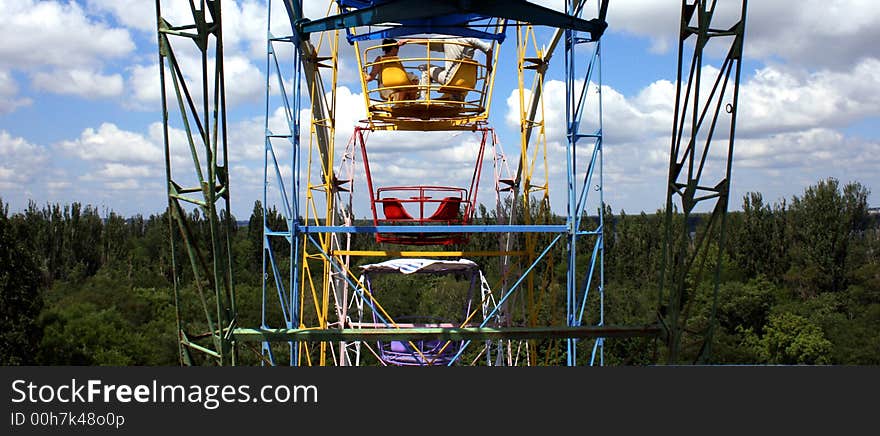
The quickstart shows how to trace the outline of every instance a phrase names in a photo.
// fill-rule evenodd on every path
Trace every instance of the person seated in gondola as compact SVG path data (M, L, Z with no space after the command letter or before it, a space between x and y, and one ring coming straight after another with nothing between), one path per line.
M493 53L492 44L476 38L469 37L445 38L439 39L433 39L427 42L404 39L399 42L401 46L411 42L423 44L427 44L430 50L444 53L445 61L442 66L432 65L420 65L419 68L422 72L419 82L419 90L426 90L432 81L441 85L450 85L463 61L471 61L477 49L486 54L486 69L487 75L491 73ZM454 100L464 100L465 92L448 92L446 96Z
M417 85L420 77L412 73L406 72L398 56L400 44L394 39L383 39L382 44L383 55L377 56L374 60L371 70L366 76L366 82L377 80L380 88L408 87L404 89L383 89L379 91L380 96L387 101L417 100L418 92L415 86L409 87L409 85Z

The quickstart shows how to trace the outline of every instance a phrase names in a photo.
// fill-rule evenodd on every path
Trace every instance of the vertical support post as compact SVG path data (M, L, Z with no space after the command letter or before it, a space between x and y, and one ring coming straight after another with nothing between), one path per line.
M743 0L737 17L728 26L716 22L729 17L717 17L714 0L682 0L676 100L670 154L665 217L665 240L660 275L658 315L666 331L666 363L677 364L686 359L700 364L710 360L726 231L727 213L734 146L735 128L747 1ZM687 325L707 265L714 269L710 312L706 322L695 326ZM704 51L711 43L726 44L727 54L713 82L703 83ZM720 136L727 139L727 149L720 166L707 159L717 129ZM698 214L704 214L703 223L693 229L691 223ZM684 70L689 62L689 72L685 83Z
M263 211L263 278L262 283L263 315L262 328L276 328L269 320L282 318L285 328L299 328L301 324L301 293L300 273L297 260L302 257L301 238L296 232L300 213L299 184L299 169L301 158L300 145L301 69L299 52L294 49L297 42L297 34L278 36L272 34L272 1L268 4L267 27L267 45L265 109L265 141ZM300 344L296 341L288 341L287 364L297 366L300 360ZM263 342L264 359L274 365L283 363L276 360L274 351L270 342ZM281 108L284 118L284 126L270 126L269 122L276 108ZM286 177L283 173L284 165L278 161L278 154L290 151L289 167L292 173ZM283 53L292 52L292 59L279 60L278 53ZM278 210L274 204L280 205L280 218ZM287 272L282 270L286 264Z
M513 219L517 219L517 206L521 207L522 221L523 225L531 225L542 220L549 208L549 171L547 163L547 149L542 98L545 73L548 65L544 58L544 53L537 46L535 31L533 26L527 24L522 27L517 27L517 67L519 90L520 136L520 159L517 173L513 183L514 197L510 212ZM538 314L545 295L537 293L535 280L536 272L527 276L525 290L526 322L529 327L538 326ZM526 255L523 260L525 265L531 265L537 256L537 234L525 233L523 236ZM530 356L537 356L537 342L532 340L525 345ZM541 199L535 204L533 196L537 192ZM530 74L532 83L527 84L527 78ZM517 196L521 196L521 203L517 204ZM533 132L537 132L536 139L532 140Z
M298 32L294 25L304 18L301 0L280 0L287 12L284 17L292 33L285 36L272 36L272 1L269 5L267 57L267 74L277 76L276 89L271 89L273 82L266 77L266 154L264 176L264 190L274 187L285 223L266 219L264 229L264 258L263 301L274 303L264 309L264 324L281 312L287 328L330 328L332 315L337 317L340 328L344 322L347 302L345 277L333 270L329 257L309 252L304 235L298 231L300 225L305 224L333 226L344 214L339 211L335 200L341 181L336 178L334 171L335 105L337 68L338 30L321 36L314 47L309 37ZM336 349L325 341L312 350L312 344L290 341L289 365L329 364L328 355L337 360ZM302 124L302 92L307 92L311 112L308 153L304 156L300 132ZM318 235L321 251L332 254L341 247L340 236L330 233ZM275 140L290 150L290 167L292 174L284 174L275 154ZM273 132L268 124L277 106L282 106L287 123L282 132ZM279 62L276 44L290 44L293 63ZM330 71L330 97L326 95L321 71ZM276 213L274 207L270 210L268 193L264 193L264 218ZM344 343L340 343L337 364L346 362ZM320 57L323 43L327 43L330 56ZM274 251L279 245L285 248L283 257ZM322 264L314 271L310 268L310 262ZM264 354L272 347L266 341L263 346ZM284 265L287 269L286 277L281 277Z
M587 322L604 325L604 221L603 167L602 162L603 150L601 83L601 42L574 30L566 30L564 34L566 83L566 148L567 180L568 270L566 280L566 321L568 326L580 326ZM572 367L579 364L578 339L570 338L566 342L566 364ZM591 246L589 261L584 269L584 275L579 284L579 244ZM596 364L595 357L598 351L600 365L604 344L603 338L595 338L589 364ZM567 4L567 14L578 17L583 11L583 2L574 0ZM585 319L591 289L595 289L599 296L591 309L597 313ZM591 47L593 52L588 61L582 66L577 61L585 57L576 53L579 47ZM579 150L585 149L581 145L592 146L590 154L579 164ZM604 20L603 8L607 8L607 2L598 2L597 7L600 17ZM593 206L587 206L592 201L598 216L592 224L589 214ZM594 196L589 194L594 190L598 193ZM589 134L583 131L591 128Z
M171 23L162 16L162 0L157 0L156 5L167 195L174 277L173 281L181 363L187 366L209 360L219 365L236 365L237 349L232 339L232 331L236 326L236 312L232 272L231 245L232 220L229 189L221 8L219 1L190 2L191 22ZM192 269L191 283L183 282L176 263L177 237L181 240ZM188 78L179 62L178 51L193 55L201 63L201 77ZM192 162L191 172L173 170L171 158L179 148L188 149ZM168 78L170 74L176 100L180 123L172 122L169 112ZM186 145L171 142L170 130L181 127L187 139ZM204 319L186 319L194 306L204 312ZM201 84L200 89L190 89L192 83ZM208 69L213 56L214 69ZM195 209L191 216L186 208Z

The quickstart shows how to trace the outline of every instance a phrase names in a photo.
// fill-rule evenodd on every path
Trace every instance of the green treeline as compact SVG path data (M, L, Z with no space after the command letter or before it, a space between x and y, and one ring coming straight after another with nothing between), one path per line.
M766 203L759 192L743 197L740 211L729 214L712 356L712 363L739 364L880 364L880 217L867 208L868 189L858 183L841 184L830 178L809 187L789 201ZM12 214L0 199L0 365L177 365L176 316L171 284L173 271L167 215L124 217L79 204L38 206L32 202L24 212ZM605 212L605 325L635 325L656 322L658 273L664 240L663 213L612 214L609 206ZM231 240L239 325L256 327L260 323L262 259L262 207L258 202L247 224L234 227ZM421 285L438 291L388 293L387 306L429 315L441 305L453 307L451 295L461 292L451 280L438 276ZM540 320L562 323L552 308L563 303L567 264L558 253L538 280ZM606 365L641 365L654 363L654 340L641 338L605 340ZM499 244L498 234L473 235L464 250L496 250ZM696 325L708 316L711 301L700 296L690 311ZM498 280L498 260L478 260L491 283ZM188 217L196 234L207 232L207 220L196 211ZM192 274L185 264L177 270L182 289L191 285ZM370 238L355 239L354 249L375 249L378 245ZM481 207L479 222L497 223L495 214ZM712 286L712 273L694 285L703 290ZM270 227L280 227L281 217L272 210ZM412 278L395 285L413 290ZM185 259L185 251L178 245L175 260ZM577 278L584 277L587 265L578 265ZM588 304L596 306L595 294ZM359 263L378 261L371 257ZM199 313L181 313L195 318Z

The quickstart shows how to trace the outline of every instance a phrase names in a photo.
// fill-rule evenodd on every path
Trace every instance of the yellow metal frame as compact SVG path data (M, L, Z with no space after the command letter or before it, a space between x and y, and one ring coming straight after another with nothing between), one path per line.
M309 144L306 169L306 180L304 220L306 224L317 225L333 225L336 213L334 201L334 181L335 137L336 91L338 80L338 64L339 30L321 33L316 46L316 53L320 53L325 42L330 52L329 57L323 60L331 63L318 63L319 73L321 68L330 70L330 96L324 104L329 109L324 119L316 119L313 111L310 123ZM332 266L329 260L319 253L310 252L307 237L302 235L300 243L302 249L299 312L300 328L328 329L330 322L330 297L333 274ZM316 236L322 252L332 252L337 235L325 233ZM308 343L300 342L299 347L300 365L313 365ZM319 345L318 365L323 366L327 365L328 343L322 341ZM327 98L318 88L316 80L308 91L311 102ZM306 310L309 296L311 299L311 307L315 312L316 326L307 326ZM325 155L318 146L318 130L323 130L328 141ZM320 280L317 284L309 262L320 262ZM334 8L335 2L331 1L327 11L327 16L339 12ZM317 197L323 198L323 206L317 201Z
M547 144L545 126L543 88L546 69L545 54L538 44L534 27L526 23L517 26L516 42L520 125L520 155L518 187L525 226L546 220L542 212L549 210L549 169L547 157ZM536 327L538 323L538 316L549 288L550 273L552 269L552 257L548 257L548 264L543 280L542 292L536 292L535 273L529 275L526 280L525 303L529 327ZM524 237L525 252L529 254L523 261L530 266L535 260L538 235L526 233ZM527 348L528 356L537 356L537 345L535 341L530 341ZM533 202L538 199L538 216L533 216ZM532 77L530 87L526 88L527 75ZM536 132L535 139L530 136Z
M360 288L393 327L400 327L365 288L349 266L352 257L447 257L516 257L521 268L536 260L537 235L525 233L522 248L508 251L418 250L351 250L337 238L351 238L349 234L325 233L316 235L319 250L314 248L306 236L301 236L299 328L314 329L343 328L347 322L343 313L333 314L331 295L349 282ZM534 201L549 205L549 175L543 101L534 114L527 110L528 96L541 95L546 65L534 62L545 57L536 40L534 29L528 25L517 26L517 63L521 119L520 162L522 170L516 207L523 207L526 225L539 222L540 218L531 214ZM311 100L326 99L327 112L323 119L311 119L305 176L306 180L304 218L306 224L318 226L336 226L339 208L336 197L339 182L335 174L336 92L338 75L339 31L321 33L315 49L319 53L323 45L329 52L329 57L321 58L320 69L331 78L327 97L315 86L308 90ZM500 51L497 43L493 43L492 73L478 75L483 110L475 115L429 119L397 118L369 108L374 104L369 93L376 93L378 89L370 89L364 74L359 75L368 117L366 122L371 130L403 131L408 130L434 131L473 130L488 123ZM299 342L299 365L322 365L339 364L343 356L333 354L330 342L311 343ZM534 292L537 285L534 271L527 279L523 308L530 327L537 325L540 308L549 294ZM372 51L382 47L374 46L361 50L360 43L355 42L359 72L374 65L366 61ZM536 346L533 342L527 345L526 364L536 364ZM450 101L433 99L428 95L424 105L446 106ZM500 289L514 270L508 268L493 289ZM426 57L410 58L404 60L432 62L431 50L426 46ZM330 141L323 150L318 143L319 131ZM464 320L463 327L477 315L477 308ZM552 269L552 262L544 273L545 284ZM333 11L335 2L329 2L328 15ZM531 74L531 88L526 88L526 79ZM419 351L413 342L408 343L413 349ZM408 87L385 87L391 90ZM367 345L367 349L375 355L375 351ZM333 262L343 271L336 271ZM419 40L427 44L430 40Z

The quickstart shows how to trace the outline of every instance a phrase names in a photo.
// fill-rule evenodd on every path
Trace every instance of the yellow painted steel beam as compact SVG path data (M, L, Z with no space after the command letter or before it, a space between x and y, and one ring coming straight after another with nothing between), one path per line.
M478 116L456 119L440 119L416 120L407 120L376 116L371 119L370 126L371 130L394 131L473 131L484 126L487 121L487 116Z
M315 46L305 40L307 52L313 55L303 57L303 69L312 109L311 113L306 171L306 195L304 211L304 221L332 227L335 208L333 187L334 173L333 163L335 158L336 106L338 70L339 30L321 33ZM301 240L302 252L299 313L300 322L303 327L325 329L331 321L330 302L332 267L327 259L311 251L304 235ZM330 251L333 245L332 234L319 234L316 239L322 251ZM317 349L317 364L323 366L328 364L328 353L327 344L320 344ZM339 12L333 1L328 1L327 15ZM305 320L307 306L314 311L315 320ZM311 363L311 356L306 349L301 349L300 360L304 357ZM329 49L329 56L319 57L322 47ZM329 90L324 87L325 77L330 79ZM319 265L309 266L309 260L319 260Z
M529 225L546 219L540 211L533 217L533 200L543 207L549 206L549 172L545 126L543 88L547 64L545 60L546 54L544 49L538 45L535 30L530 24L517 29L516 49L517 57L517 76L519 88L520 136L520 158L514 186L519 190L514 192L514 204L518 194L523 212L524 224ZM530 273L525 282L525 306L529 327L538 327L538 315L545 300L545 292L538 292L535 275ZM536 235L525 235L525 251L532 254L525 259L528 265L536 260L534 253L537 242ZM533 340L528 344L529 354L536 356L537 345ZM546 281L551 267L548 260L548 267L545 271L545 285L541 289L547 290ZM532 199L532 194L542 192L542 196ZM533 129L537 131L537 138L532 138ZM531 84L527 84L527 78L531 78Z

